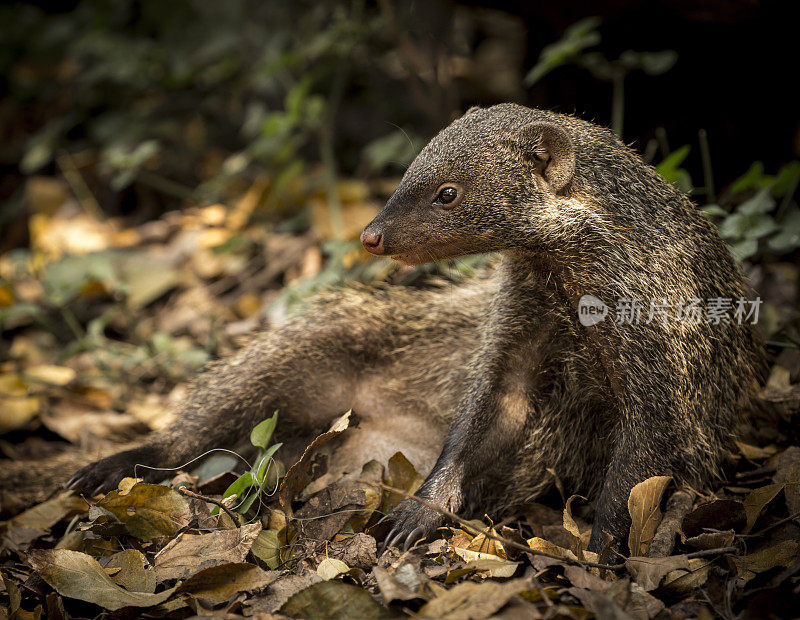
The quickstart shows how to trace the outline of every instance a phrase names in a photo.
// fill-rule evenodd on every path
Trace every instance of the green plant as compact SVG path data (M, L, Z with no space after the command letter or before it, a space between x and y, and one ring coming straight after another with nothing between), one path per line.
M715 204L706 205L702 210L718 222L720 234L730 245L735 257L740 261L768 252L784 255L800 248L800 209L792 200L800 181L800 162L793 161L781 168L775 176L765 175L762 162L755 162L747 172L733 183L719 202L724 205L731 205L744 194L747 198L728 208Z
M669 70L677 61L677 53L672 50L653 52L640 52L626 49L616 60L607 59L600 51L586 51L601 43L601 36L597 29L602 21L596 17L588 17L574 24L565 30L563 36L556 42L543 48L536 65L528 73L522 81L527 88L531 86L557 67L569 64L576 64L588 70L595 79L610 82L613 87L612 93L611 128L617 135L622 136L624 117L624 81L631 72L640 70L649 75L659 75Z
M681 191L687 194L691 193L693 189L692 179L688 171L681 167L690 151L690 145L685 145L666 156L663 161L656 165L657 172L666 180L672 184Z
M241 514L245 514L251 507L262 491L266 489L269 483L276 480L273 456L282 445L282 443L278 443L271 446L269 444L277 424L278 412L276 411L272 417L261 422L251 431L250 440L252 445L260 450L250 470L244 473L227 488L223 494L223 500L236 495L240 500L235 509ZM218 514L220 507L216 507L211 514Z

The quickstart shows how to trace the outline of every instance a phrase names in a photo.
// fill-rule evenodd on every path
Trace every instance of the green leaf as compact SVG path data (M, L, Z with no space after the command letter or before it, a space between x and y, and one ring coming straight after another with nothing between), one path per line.
M237 507L237 512L243 515L246 514L260 494L260 490L257 486L253 485L249 489L246 497L241 504Z
M732 183L729 189L730 193L735 195L753 189L760 189L767 186L772 182L772 178L764 174L764 166L762 162L756 161L750 167L747 172Z
M767 215L754 215L746 219L748 219L747 227L744 234L746 239L761 239L773 233L780 228L774 220L773 218Z
M717 204L709 204L701 207L701 211L705 214L711 217L724 217L728 215L728 212Z
M272 459L275 453L283 444L279 443L272 446L261 455L251 471L259 487L263 486L265 475L272 461Z
M250 438L252 445L264 449L266 449L268 445L277 424L278 412L276 411L271 418L265 420L260 423L252 430Z
M671 153L660 163L656 167L657 172L666 180L675 186L681 191L688 194L692 188L691 177L687 171L680 167L690 152L690 145L685 145Z
M690 145L684 145L671 153L660 163L656 166L656 170L669 181L670 177L664 176L668 174L673 175L689 154L691 149Z
M530 87L552 70L577 58L583 50L599 43L601 38L597 30L601 22L600 17L588 17L568 27L560 40L543 48L537 63L524 78L523 83L525 87Z
M800 182L800 161L792 161L781 168L776 176L771 188L773 196L784 196L794 192Z
M678 54L673 50L667 50L656 52L639 52L632 50L627 50L621 54L618 62L627 70L634 70L639 69L650 75L658 75L664 73L673 67L677 60Z
M251 472L248 471L243 474L226 489L222 496L225 499L234 495L241 497L244 491L254 484L253 478ZM219 513L219 507L215 507L212 511L211 515L215 515Z
M752 197L739 205L736 209L737 212L745 215L762 214L770 212L775 208L776 202L772 197L768 188L764 188L759 191Z
M262 530L254 542L251 548L252 553L259 559L263 561L269 568L273 570L277 569L280 563L280 545L278 537L278 532L274 530Z
M756 254L758 247L758 242L753 239L747 239L730 245L730 249L735 259L740 262Z
M719 233L721 237L725 239L736 240L741 239L744 235L747 225L747 218L742 214L738 213L734 213L725 218L721 223L719 227Z
M346 584L341 581L334 580L320 582L302 590L294 595L280 608L279 613L294 617L315 618L321 620L345 619L374 620L391 616L390 612L379 605L367 591L357 586ZM470 617L489 617L485 616L469 616ZM462 617L468 617L466 613Z
M787 214L780 226L780 232L768 239L767 244L770 250L781 253L789 252L800 247L800 209L795 209Z

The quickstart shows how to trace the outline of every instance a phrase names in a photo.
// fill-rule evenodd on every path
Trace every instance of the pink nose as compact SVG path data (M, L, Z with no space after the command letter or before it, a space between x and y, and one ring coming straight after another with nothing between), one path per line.
M384 253L383 240L382 234L373 232L365 229L362 233L360 238L363 245L370 253L377 255L381 255Z

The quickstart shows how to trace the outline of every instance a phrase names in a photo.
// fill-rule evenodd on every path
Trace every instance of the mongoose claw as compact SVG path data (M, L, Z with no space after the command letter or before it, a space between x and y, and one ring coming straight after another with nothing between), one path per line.
M412 499L406 499L395 507L389 517L396 523L385 539L381 551L389 547L402 547L405 552L418 542L430 536L444 521L443 516L438 512Z

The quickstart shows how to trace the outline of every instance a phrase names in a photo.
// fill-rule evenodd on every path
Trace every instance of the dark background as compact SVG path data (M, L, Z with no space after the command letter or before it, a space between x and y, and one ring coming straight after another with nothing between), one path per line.
M190 200L214 201L231 192L230 179L221 180L220 162L232 153L247 151L247 165L235 174L278 168L297 155L306 163L322 162L344 175L397 174L414 151L384 155L371 165L364 148L400 127L414 139L414 148L469 105L511 101L575 113L603 124L611 123L612 85L574 62L566 62L529 87L522 80L545 46L559 39L567 27L589 16L600 17L600 42L589 49L612 61L626 50L677 52L675 66L656 77L635 69L625 77L624 139L644 151L661 127L661 147L692 146L684 166L702 187L698 130L706 129L716 188L725 187L758 159L769 174L799 155L795 89L797 52L795 3L741 0L574 2L377 2L284 3L238 0L224 3L84 0L80 2L9 3L1 9L0 92L0 197L4 202L0 222L7 224L25 209L18 192L26 176L58 172L57 152L80 153L80 164L104 211L147 219ZM317 96L316 108L269 137L270 114L285 108L287 92L304 82L306 100ZM131 151L147 139L157 141L156 154L136 163L109 155L111 149ZM292 154L271 143L291 138ZM15 235L3 244L24 245L24 235ZM319 145L321 134L330 140L326 151Z

